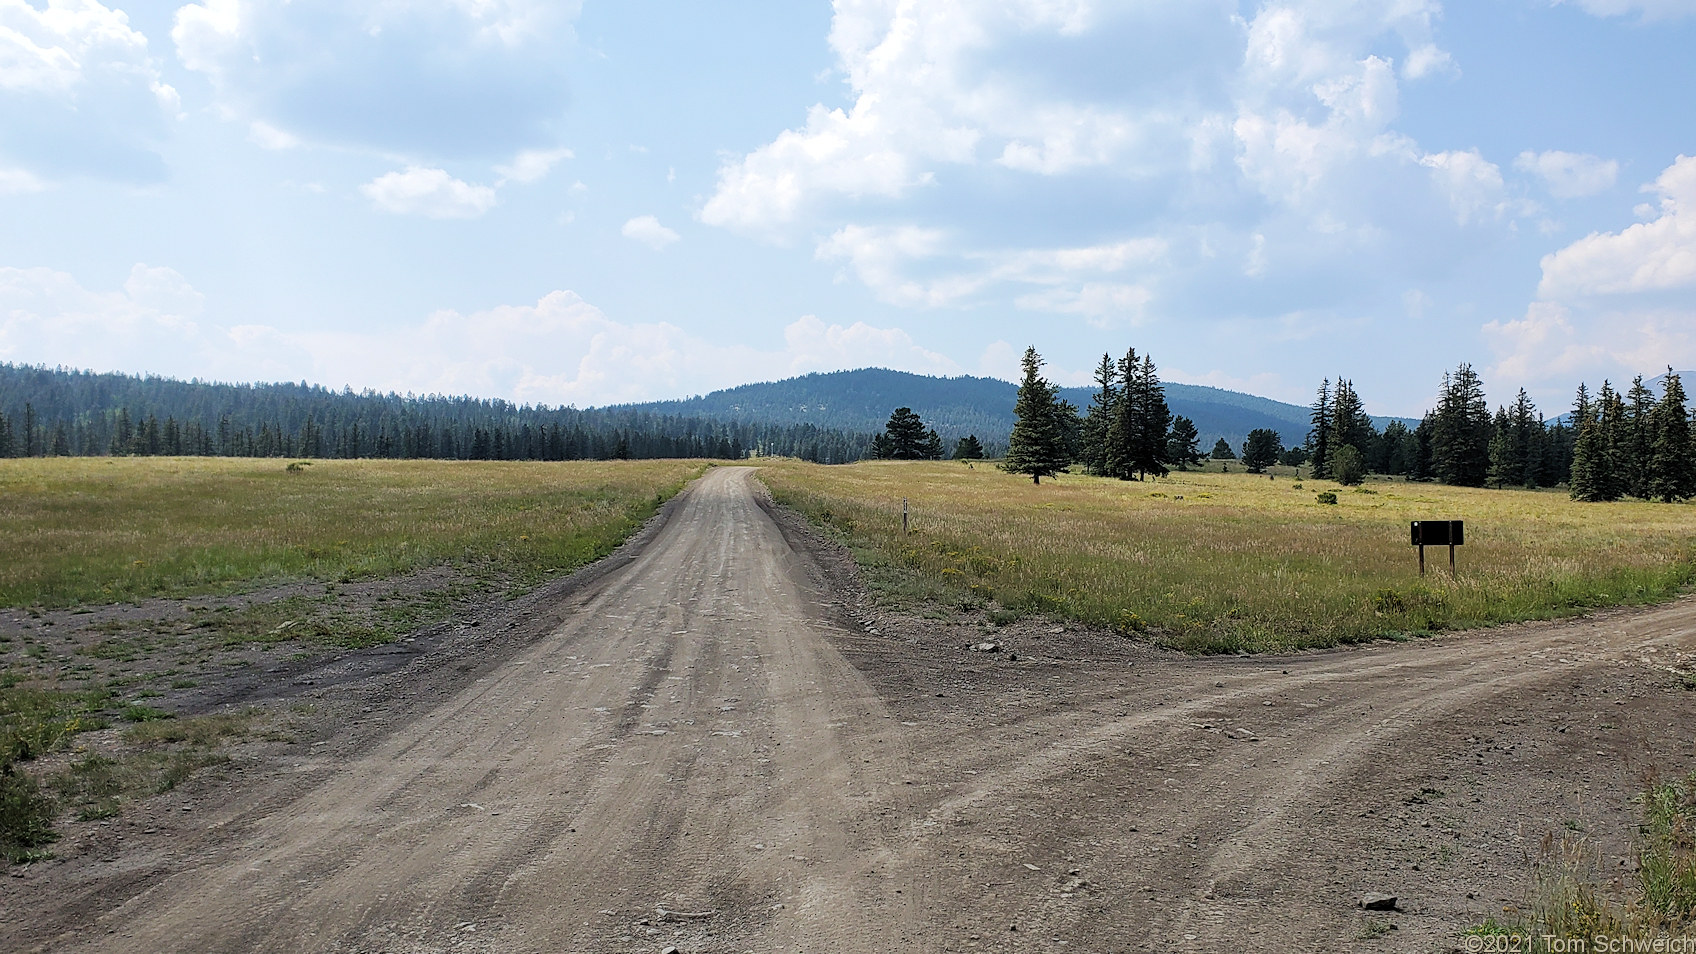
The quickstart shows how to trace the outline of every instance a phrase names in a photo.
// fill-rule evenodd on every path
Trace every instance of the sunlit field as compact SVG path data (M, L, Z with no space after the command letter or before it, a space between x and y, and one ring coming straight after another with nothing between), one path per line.
M993 618L1036 612L1107 626L1191 651L1218 652L1294 649L1571 614L1588 608L1665 600L1696 581L1696 506L1642 503L1578 504L1559 491L1485 490L1376 479L1359 488L1282 476L1190 472L1140 483L1071 475L1034 487L1029 478L1001 473L991 464L877 462L831 467L786 461L764 465L760 475L780 500L841 535L884 587L924 593L928 599L988 606ZM1458 549L1458 576L1450 578L1447 548L1427 548L1428 574L1420 577L1408 522L1419 519L1465 519L1467 543ZM909 499L912 532L901 534L901 498ZM1318 501L1321 492L1335 493L1334 505Z
M360 461L320 460L288 470L289 461L264 459L146 458L0 459L0 606L53 606L232 590L293 579L329 580L378 578L450 561L482 565L520 584L580 566L606 554L706 464L696 461L520 462Z

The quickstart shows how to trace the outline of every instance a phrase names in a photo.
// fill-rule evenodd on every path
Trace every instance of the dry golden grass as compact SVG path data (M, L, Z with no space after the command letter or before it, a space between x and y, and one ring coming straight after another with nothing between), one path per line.
M1561 492L1469 489L1399 481L1369 481L1363 488L1242 473L1181 473L1142 483L1070 475L1038 486L986 464L878 462L832 467L785 461L766 465L760 473L778 498L848 537L865 564L905 567L906 575L952 600L991 599L1006 611L1045 613L1133 631L1149 630L1161 641L1195 651L1278 650L1562 615L1593 607L1666 599L1696 580L1696 506L1574 502ZM1429 575L1420 578L1407 526L1415 519L1465 519L1468 543L1459 549L1459 578L1449 578L1446 549L1427 549ZM903 538L900 527L902 497L909 499L913 532ZM1318 503L1320 492L1334 492L1337 504Z
M332 580L388 576L435 563L458 561L487 565L520 583L588 563L610 550L705 464L691 461L528 462L316 461L291 473L283 460L180 458L0 459L0 605L60 605L244 588L289 579Z

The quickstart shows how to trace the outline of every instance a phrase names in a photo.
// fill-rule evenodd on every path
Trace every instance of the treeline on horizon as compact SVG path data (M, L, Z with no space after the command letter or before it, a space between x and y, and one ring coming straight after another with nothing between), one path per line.
M303 384L226 384L0 363L0 457L59 456L187 456L497 460L541 460L694 458L738 459L751 454L795 457L821 463L844 463L864 458L873 436L806 424L777 425L628 410L516 405L499 399L343 391Z
M1595 395L1581 382L1568 420L1547 420L1521 387L1513 404L1490 411L1479 375L1465 363L1444 376L1439 402L1413 429L1395 420L1379 432L1349 380L1323 381L1311 410L1310 429L1300 443L1286 446L1280 433L1265 428L1249 432L1241 460L1252 473L1276 463L1308 468L1313 477L1357 485L1370 473L1465 486L1567 487L1574 500L1601 501L1631 497L1672 502L1696 496L1696 432L1679 375L1669 367L1658 399L1638 376L1623 395L1606 380ZM1085 414L1059 397L1059 389L1041 376L1042 359L1033 346L1024 355L1014 430L1004 468L1040 480L1077 463L1096 475L1133 479L1166 475L1171 467L1186 468L1203 460L1193 423L1171 414L1153 360L1130 349L1121 360L1105 354L1096 375L1097 389ZM1209 456L1236 460L1236 453L1221 439Z

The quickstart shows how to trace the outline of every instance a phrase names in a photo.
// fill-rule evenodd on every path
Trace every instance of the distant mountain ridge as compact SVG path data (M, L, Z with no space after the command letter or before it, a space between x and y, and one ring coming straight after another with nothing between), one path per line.
M748 384L686 399L615 406L608 410L637 411L729 421L756 421L775 424L806 424L855 432L880 432L894 407L910 407L940 433L948 447L961 436L976 435L993 455L1004 449L1013 425L1017 386L999 379L965 376L945 378L874 368L832 372L818 372L774 382ZM1287 447L1306 440L1310 409L1249 394L1205 386L1164 383L1167 400L1172 412L1195 421L1204 453L1221 437L1237 449L1252 429L1267 428L1278 431ZM1088 388L1064 388L1061 395L1084 412L1094 392ZM1391 418L1374 418L1381 428Z

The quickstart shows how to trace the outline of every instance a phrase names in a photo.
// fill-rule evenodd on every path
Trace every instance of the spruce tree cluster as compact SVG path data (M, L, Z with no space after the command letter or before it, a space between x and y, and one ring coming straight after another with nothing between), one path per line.
M1573 448L1569 492L1575 500L1608 501L1628 496L1673 503L1696 495L1696 448L1692 444L1692 429L1686 394L1680 376L1669 367L1663 382L1663 394L1656 401L1639 377L1625 396L1619 395L1606 380L1594 398L1581 383L1572 414L1578 437Z
M1312 427L1304 447L1316 476L1346 481L1367 472L1434 480L1462 486L1541 488L1566 484L1575 499L1602 501L1632 497L1670 502L1696 497L1696 454L1686 393L1679 376L1669 368L1660 397L1639 377L1623 395L1605 380L1596 394L1581 383L1569 420L1549 421L1522 388L1511 405L1489 411L1480 377L1467 363L1444 376L1438 404L1413 430L1394 420L1379 434L1347 379L1323 381L1311 411ZM1341 455L1348 446L1360 452L1359 465L1341 466Z
M1139 358L1133 347L1118 361L1104 354L1096 372L1097 389L1080 430L1080 459L1093 474L1127 480L1168 474L1168 464L1180 461L1185 464L1199 461L1194 424L1185 420L1186 430L1175 438L1174 421L1152 358L1146 355Z
M1338 377L1334 390L1329 379L1323 380L1316 399L1310 410L1310 429L1305 449L1313 477L1323 479L1336 477L1336 455L1345 447L1353 447L1364 462L1378 448L1381 439L1350 380Z

